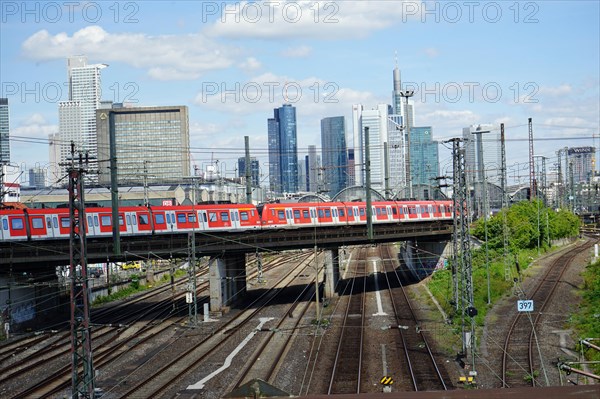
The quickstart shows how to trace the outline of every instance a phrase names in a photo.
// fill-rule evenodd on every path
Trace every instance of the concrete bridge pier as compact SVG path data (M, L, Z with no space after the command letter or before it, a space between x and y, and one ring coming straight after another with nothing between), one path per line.
M324 284L324 298L333 298L336 294L336 287L339 281L340 277L339 264L340 266L340 252L339 247L332 248L334 249L324 251L323 256Z
M210 311L212 316L220 316L223 312L227 310L227 306L245 296L247 288L246 283L246 266L245 262L246 258L245 254L237 254L223 255L211 257L209 261L209 269L210 277L209 281L210 293Z
M407 270L407 274L418 280L420 280L431 274L434 270L443 268L445 264L445 260L449 258L451 254L451 245L446 241L437 242L429 241L424 241L406 240L400 248L399 256L401 263Z

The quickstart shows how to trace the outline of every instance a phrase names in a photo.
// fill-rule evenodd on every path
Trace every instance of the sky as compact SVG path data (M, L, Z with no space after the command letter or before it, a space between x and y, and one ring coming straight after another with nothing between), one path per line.
M298 156L306 155L309 144L320 148L320 119L332 116L346 116L347 138L352 132L352 104L361 104L368 109L392 101L392 69L397 65L401 71L403 88L415 89L415 125L432 127L434 139L442 141L461 136L463 127L480 124L506 125L508 175L511 180L527 181L528 143L528 118L533 118L534 155L549 157L548 170L556 160L556 151L563 147L594 146L600 151L600 1L450 1L436 2L396 1L273 1L250 2L134 1L0 2L0 96L9 98L11 146L11 163L25 170L34 167L48 168L48 134L58 132L58 102L68 100L66 58L73 55L86 55L90 64L109 64L102 72L102 99L139 106L186 105L189 109L191 163L204 170L217 160L225 177L234 177L237 157L244 156L244 136L250 136L251 155L260 158L263 181L267 181L267 119L273 116L273 109L288 101L297 108ZM440 146L440 174L451 174L451 155L445 143Z

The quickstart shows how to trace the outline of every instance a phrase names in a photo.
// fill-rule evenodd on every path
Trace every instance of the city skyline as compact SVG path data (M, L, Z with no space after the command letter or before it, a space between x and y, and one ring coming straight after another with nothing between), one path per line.
M413 88L417 125L433 127L435 141L461 136L464 126L506 123L508 165L517 170L508 176L527 176L522 168L527 162L527 118L532 116L537 155L553 158L557 150L566 146L600 146L598 101L599 35L598 2L535 2L512 4L490 2L478 3L472 8L456 3L461 17L455 17L444 2L433 2L416 12L404 2L288 2L272 9L273 19L264 11L261 18L251 20L247 3L228 3L232 8L226 13L220 3L204 2L201 6L184 2L139 4L126 10L121 2L118 15L104 3L91 3L103 11L98 21L82 14L81 6L52 20L40 5L39 16L21 14L22 10L3 14L0 57L2 96L9 99L11 130L11 162L19 166L48 168L48 135L58 132L58 102L69 100L65 76L65 60L72 55L86 55L90 64L109 64L102 72L102 99L142 106L182 104L189 107L192 165L200 165L217 158L233 176L238 156L243 156L243 135L250 136L251 155L259 158L265 176L268 144L264 121L273 109L288 101L297 108L298 157L306 156L309 144L320 148L320 119L341 114L350 124L353 104L391 104L391 71L397 66L401 72L403 89ZM451 162L448 149L440 145L440 174L446 174ZM285 8L302 10L302 18L295 22L281 12ZM402 42L396 38L409 33L413 39ZM564 31L555 28L566 24L572 27Z

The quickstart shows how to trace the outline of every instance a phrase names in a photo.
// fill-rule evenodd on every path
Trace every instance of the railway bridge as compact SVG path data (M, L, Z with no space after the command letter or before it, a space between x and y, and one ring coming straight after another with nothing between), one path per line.
M196 257L208 256L210 273L210 308L212 313L218 313L246 290L245 259L247 253L281 251L316 247L326 252L324 265L326 297L333 296L339 273L340 247L346 246L405 241L417 242L420 249L441 256L446 244L451 238L453 225L451 220L424 221L396 224L373 224L373 240L368 239L365 225L271 230L257 230L238 232L163 234L121 237L121 252L116 256L112 237L87 239L87 263L114 262L158 258L184 258L188 256L191 240L195 243ZM49 274L49 269L69 264L69 239L0 242L0 275L6 276L9 270L13 273ZM410 263L414 257L404 252L403 257L409 268L415 268ZM407 245L408 251L415 245Z

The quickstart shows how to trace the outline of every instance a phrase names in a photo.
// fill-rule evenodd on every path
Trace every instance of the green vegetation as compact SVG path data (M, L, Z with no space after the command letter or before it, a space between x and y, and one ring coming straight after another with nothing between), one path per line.
M489 263L486 268L486 256L484 242L480 248L472 249L472 260L474 305L478 312L475 321L477 326L483 326L487 312L492 305L504 296L509 295L513 286L512 279L523 273L538 255L538 241L540 254L549 251L548 239L553 240L578 236L580 223L577 216L566 210L555 211L545 207L541 201L523 201L512 206L489 218L487 222L488 254ZM451 268L434 272L427 286L445 311L453 319L455 327L460 325L461 314L456 314L453 304L453 293ZM474 237L483 241L485 237L485 222L481 219L473 224L471 232ZM508 256L504 256L504 245L503 228L505 215L508 240ZM490 279L490 305L488 305L487 290L487 278L488 268ZM505 271L509 267L511 279L507 281Z
M143 285L139 283L139 276L135 274L130 276L131 280L129 287L121 289L106 296L97 297L93 302L91 306L97 306L106 303L126 298L132 295L163 284L170 282L170 274L164 274L156 285ZM177 269L174 274L174 279L176 279L188 274L186 270Z
M587 267L583 275L584 279L584 288L582 297L582 301L576 313L571 317L571 325L577 333L579 337L586 338L600 338L600 260ZM600 352L583 346L586 359L593 361L600 361ZM600 374L600 364L590 365L596 374ZM592 341L595 345L599 345L600 341ZM578 366L573 367L580 368Z

